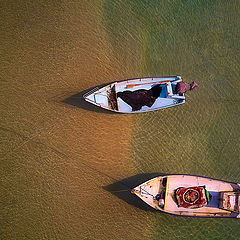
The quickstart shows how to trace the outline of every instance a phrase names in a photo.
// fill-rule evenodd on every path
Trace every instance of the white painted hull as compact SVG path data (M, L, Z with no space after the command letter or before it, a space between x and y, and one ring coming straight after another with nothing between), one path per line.
M204 177L188 175L167 175L165 176L157 177L150 180L134 188L132 191L135 194L145 202L152 207L158 210L168 213L176 215L184 216L201 217L223 217L238 218L240 217L239 210L240 186L239 184ZM195 186L205 186L208 191L214 194L214 198L210 202L208 205L198 208L193 209L181 207L178 207L174 194L176 189L180 187L192 187ZM228 209L221 207L223 202L220 197L224 192L228 193L232 193L236 195L235 202L230 204L234 205L234 210L229 207ZM161 206L159 200L156 199L157 194L159 194L162 190L162 184L164 177L166 180L166 184L164 192L164 205Z
M185 95L180 96L177 94L173 94L173 89L178 82L182 81L181 77L177 76L167 77L146 78L126 80L109 84L101 88L96 88L84 95L84 99L89 102L102 108L116 112L123 113L138 113L152 111L170 107L186 103L185 102ZM129 91L134 91L142 89L147 90L152 89L150 88L157 84L161 84L163 89L160 95L151 107L143 106L140 110L136 111L132 111L132 108L125 102L120 98L116 97L116 104L113 105L110 100L110 95L114 89L116 95L118 92Z

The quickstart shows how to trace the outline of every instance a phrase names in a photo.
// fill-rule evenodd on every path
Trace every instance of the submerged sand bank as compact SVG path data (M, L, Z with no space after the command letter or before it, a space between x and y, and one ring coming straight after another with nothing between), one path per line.
M140 239L144 237L146 222L141 220L135 213L139 211L103 188L104 187L136 173L131 161L131 141L134 122L133 116L119 115L98 111L80 102L79 107L65 103L64 100L89 88L101 84L130 77L137 73L128 68L128 64L123 57L116 58L108 41L102 23L101 16L102 6L97 2L81 1L81 4L63 4L56 6L50 3L41 5L34 4L19 6L5 5L5 19L8 23L4 34L5 50L2 60L6 65L2 73L4 79L3 88L3 93L1 97L2 121L1 135L3 140L1 144L4 170L2 175L3 181L2 191L4 203L3 216L5 220L3 235L7 239L21 238L94 239L113 239L117 233L122 240L139 233Z

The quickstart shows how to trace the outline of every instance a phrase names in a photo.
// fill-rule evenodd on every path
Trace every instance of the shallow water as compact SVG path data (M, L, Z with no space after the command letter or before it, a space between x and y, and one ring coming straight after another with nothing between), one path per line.
M116 238L121 239L203 239L238 239L239 222L235 219L202 219L177 217L157 212L151 209L126 190L159 173L181 173L202 175L231 181L240 182L239 167L239 93L240 87L238 79L239 68L237 60L239 56L239 31L237 27L239 20L239 1L217 1L210 4L203 1L112 1L53 2L49 3L43 1L28 3L22 1L1 3L1 46L0 44L1 76L0 155L2 160L1 169L1 234L3 239L112 239ZM118 80L144 76L161 76L163 75L180 75L188 82L195 81L199 82L199 87L187 95L187 101L184 105L151 113L129 115L113 114L99 109L84 102L81 96L88 89L98 85Z

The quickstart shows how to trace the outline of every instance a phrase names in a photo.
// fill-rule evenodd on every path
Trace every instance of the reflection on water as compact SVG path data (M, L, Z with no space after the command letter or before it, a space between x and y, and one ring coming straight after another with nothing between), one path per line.
M153 1L84 1L77 3L64 1L43 3L8 2L2 5L1 14L1 80L1 101L0 154L2 161L1 167L2 235L4 239L113 239L117 237L121 239L158 239L162 237L169 239L229 238L237 239L238 222L234 220L210 219L190 219L177 217L151 210L139 199L127 191L118 192L153 177L145 174L158 172L196 174L239 182L239 125L238 121L239 107L239 89L237 55L239 31L236 27L239 20L238 3L233 1L214 2L196 1L185 3L178 1L165 2ZM84 101L81 95L90 88L114 81L146 76L160 76L163 75L182 75L187 82L196 81L200 83L198 89L187 94L187 102L182 106L144 114L133 115L117 114L102 110Z

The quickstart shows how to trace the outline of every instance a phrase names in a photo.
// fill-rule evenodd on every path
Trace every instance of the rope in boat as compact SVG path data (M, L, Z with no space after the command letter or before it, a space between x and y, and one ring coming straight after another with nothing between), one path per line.
M108 95L103 94L99 93L97 94L105 97L108 97Z
M141 191L144 191L146 194L152 196L153 197L155 196L151 194L144 189L141 188Z

